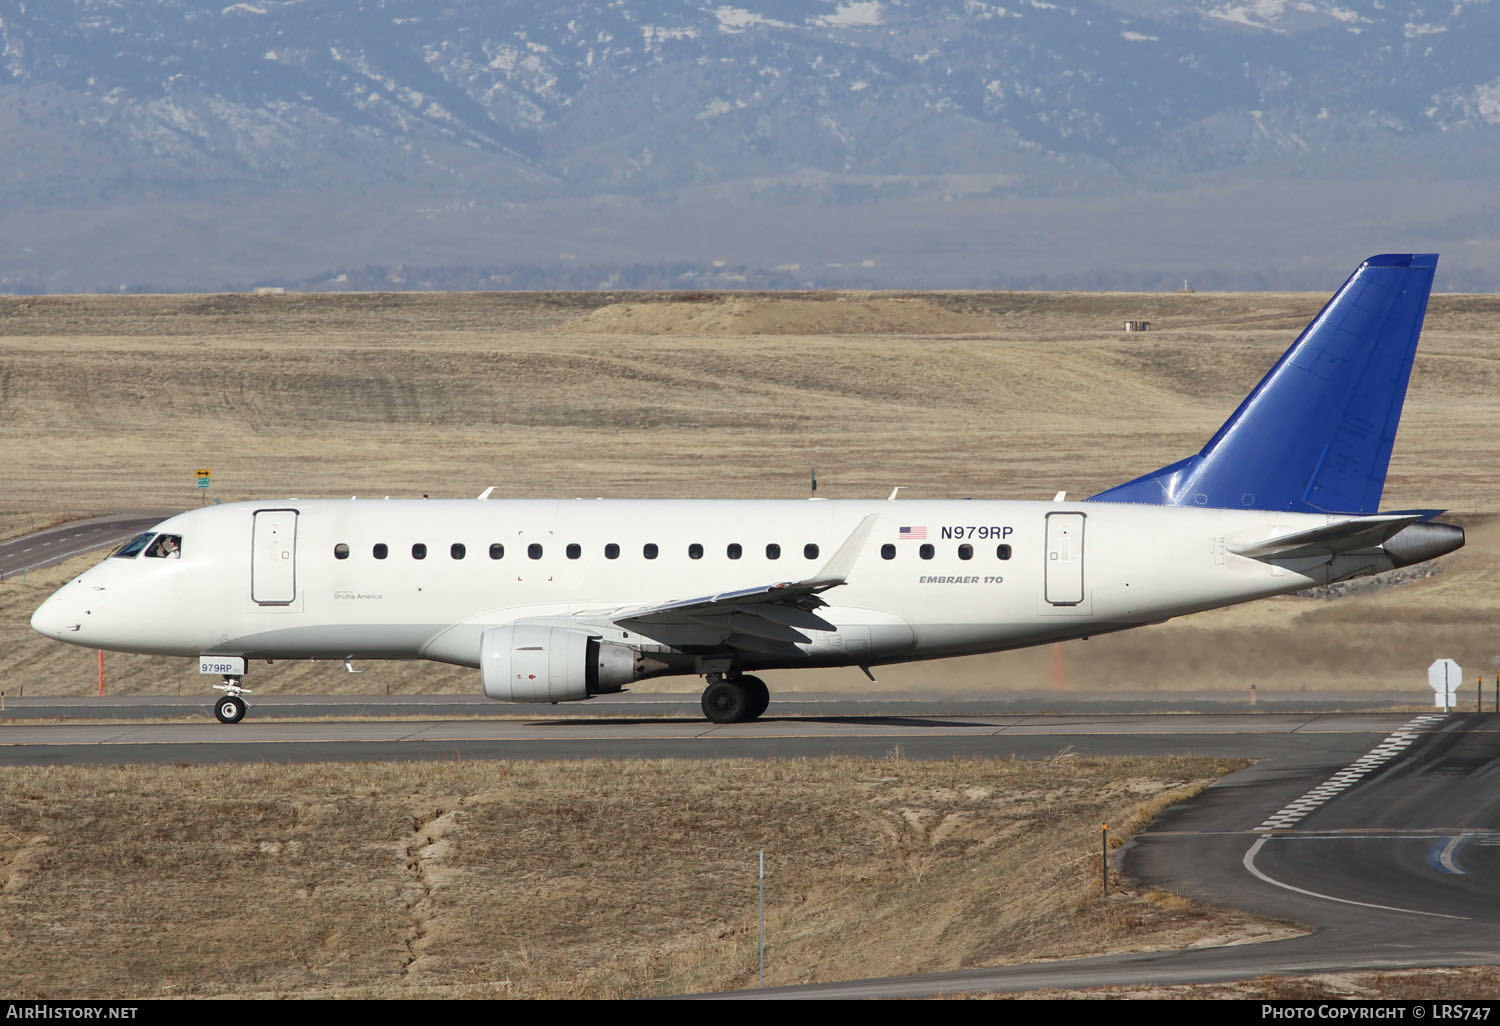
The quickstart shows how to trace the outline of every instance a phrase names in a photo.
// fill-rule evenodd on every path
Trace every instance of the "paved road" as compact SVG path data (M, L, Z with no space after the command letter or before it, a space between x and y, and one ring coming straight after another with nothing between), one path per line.
M1318 936L1276 946L1284 952L1329 949L1368 962L1432 959L1451 964L1500 961L1500 762L1500 716L1456 714L1415 718L1406 730L1394 732L1354 764L1334 765L1307 755L1302 761L1262 765L1231 778L1199 798L1171 810L1136 840L1123 865L1132 875L1148 881L1169 879L1184 893L1321 926Z
M1332 714L1387 711L1397 706L1425 708L1431 693L1424 686L1402 697L1388 691L1263 693L1253 703L1246 694L1219 692L1152 692L974 691L949 695L906 692L877 693L841 692L774 692L768 718L826 715L934 717L1063 713L1112 716L1194 713L1239 714ZM255 694L250 697L249 721L266 718L522 716L529 719L612 718L677 716L701 718L698 694L632 691L549 707L501 704L482 697L476 671L473 692L462 694L381 695L375 694L312 695ZM20 719L209 717L214 694L209 677L200 677L180 695L128 696L25 696L24 686L12 679L0 720Z
M1412 718L1410 713L1249 713L1137 715L1096 712L1043 715L1020 713L982 714L900 698L873 702L832 695L778 704L797 715L774 715L749 724L714 725L701 718L690 695L632 695L629 700L551 707L526 715L495 716L518 708L456 696L358 697L270 696L254 705L251 717L232 727L212 721L204 698L131 697L107 699L26 699L8 702L0 717L0 763L66 763L305 761L357 759L667 757L773 757L887 753L897 746L913 757L993 756L1046 757L1065 750L1082 754L1197 754L1292 758L1310 745L1356 753ZM140 722L146 718L180 717L174 722ZM41 716L62 718L65 722L40 722ZM594 715L577 715L581 705Z
M95 549L116 546L175 513L171 510L129 512L70 522L48 530L0 542L0 581L61 562L70 557Z

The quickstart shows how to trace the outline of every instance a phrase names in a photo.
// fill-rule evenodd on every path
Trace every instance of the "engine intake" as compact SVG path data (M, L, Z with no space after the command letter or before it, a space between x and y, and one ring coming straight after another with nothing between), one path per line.
M485 696L502 701L533 703L552 703L582 700L595 694L616 692L641 676L641 657L637 648L605 641L589 632L568 627L518 624L486 629L482 634L480 660Z

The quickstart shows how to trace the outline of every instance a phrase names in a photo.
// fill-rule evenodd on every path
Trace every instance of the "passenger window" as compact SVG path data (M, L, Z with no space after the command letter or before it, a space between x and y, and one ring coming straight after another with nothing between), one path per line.
M420 560L425 559L427 552L427 546L423 543L413 543L411 550L411 554L414 559Z
M489 557L493 560L497 560L503 558L505 549L502 543L492 543L489 547Z
M770 560L780 559L781 549L778 543L769 543L766 547L766 558Z
M972 545L965 543L958 546L958 557L962 560L971 560L973 556L973 549Z
M998 559L1005 560L1009 560L1012 554L1012 550L1010 544L1001 544L997 547L996 554Z
M177 535L161 534L146 550L145 556L153 558L179 558L181 554L181 537Z
M348 559L350 552L350 547L345 543L337 543L334 548L334 555L336 559L341 560Z
M703 555L703 547L701 543L691 543L688 548L689 557L694 560L701 559Z
M125 558L133 558L143 551L155 535L151 532L147 532L137 536L116 552L114 556Z
M620 548L618 544L614 543L608 543L605 547L604 552L607 559L617 559L620 553Z
M657 558L658 554L658 546L654 543L646 543L643 547L643 557L649 560L653 560Z
M538 543L531 543L528 547L528 557L533 560L541 559L543 553L543 546Z
M933 558L935 553L935 549L933 545L929 543L924 543L920 548L919 553L921 558L925 560L929 560Z
M575 560L581 557L581 546L576 543L569 543L566 548L566 557Z
M372 553L375 559L380 560L386 559L388 554L388 546L384 543L376 543L373 547Z
M804 557L810 560L817 558L819 553L819 545L810 543L804 546Z
M466 555L466 546L461 543L453 543L450 547L450 557L456 560L462 560Z
M732 560L737 560L741 558L742 554L742 546L738 543L730 543L727 547L727 557Z
M886 560L894 559L896 552L896 545L887 543L881 547L881 557Z

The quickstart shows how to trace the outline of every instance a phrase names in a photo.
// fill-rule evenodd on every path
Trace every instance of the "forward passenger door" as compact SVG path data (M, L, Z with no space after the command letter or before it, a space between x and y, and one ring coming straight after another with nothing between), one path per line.
M298 511L294 509L271 509L255 511L252 544L251 588L253 602L263 605L288 605L296 600L296 538Z

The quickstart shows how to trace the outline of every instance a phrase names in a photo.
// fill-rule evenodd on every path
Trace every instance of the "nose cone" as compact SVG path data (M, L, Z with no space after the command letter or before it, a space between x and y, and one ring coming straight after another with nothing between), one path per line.
M82 624L74 603L64 596L64 587L42 603L33 614L30 621L32 628L47 637L62 641L77 642Z

